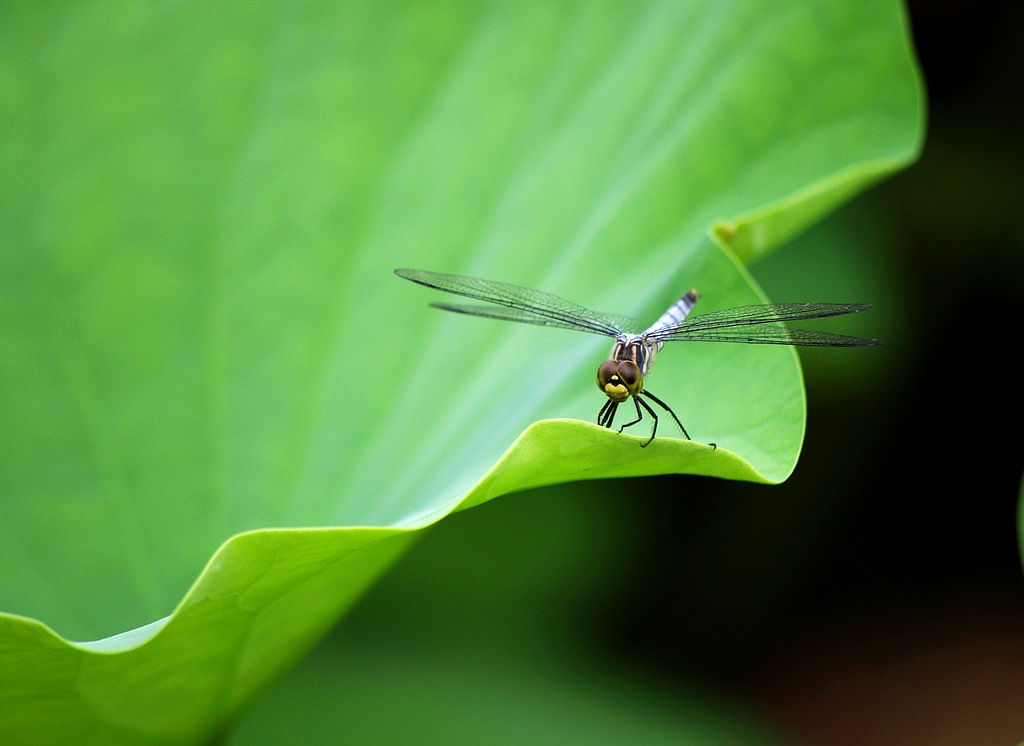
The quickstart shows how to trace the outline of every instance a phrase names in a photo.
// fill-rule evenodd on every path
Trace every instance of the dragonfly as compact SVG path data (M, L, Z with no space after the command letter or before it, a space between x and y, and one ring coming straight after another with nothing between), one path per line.
M492 304L488 306L445 303L431 303L432 307L451 312L486 318L576 330L611 337L615 340L608 360L601 364L596 375L597 387L608 397L598 415L597 425L612 428L619 405L632 398L636 417L620 426L619 433L641 422L645 412L654 420L650 436L640 447L645 447L654 441L660 418L650 403L658 406L670 415L688 441L690 437L674 410L646 387L646 380L656 356L667 342L698 341L826 347L860 347L883 344L878 340L855 337L823 331L792 328L781 323L857 313L871 308L871 304L809 303L778 303L747 305L690 316L699 296L696 290L690 289L671 305L654 324L644 329L642 324L627 316L597 312L552 294L504 282L414 269L395 269L398 276L427 287Z

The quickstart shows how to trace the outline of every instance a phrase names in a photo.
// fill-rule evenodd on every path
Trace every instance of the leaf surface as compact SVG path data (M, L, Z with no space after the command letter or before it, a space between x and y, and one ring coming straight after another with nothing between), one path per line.
M392 276L403 265L498 279L553 292L592 308L653 320L684 290L697 287L703 312L764 300L740 261L759 256L843 198L915 157L921 137L921 98L902 13L895 1L761 4L736 0L692 3L342 3L287 11L274 4L22 5L2 11L0 185L0 609L0 741L168 743L206 739L257 689L305 651L432 520L511 491L568 480L677 472L768 482L786 479L797 459L805 425L797 354L786 348L674 343L661 353L648 386L677 412L696 442L680 441L666 417L651 447L640 449L646 430L623 436L592 424L603 401L592 380L610 340L451 315L426 307L444 298ZM776 301L871 300L806 297Z

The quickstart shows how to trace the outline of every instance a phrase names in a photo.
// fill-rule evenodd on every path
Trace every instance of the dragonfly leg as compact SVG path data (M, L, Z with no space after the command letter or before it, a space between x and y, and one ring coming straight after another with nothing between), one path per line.
M688 441L691 439L686 430L672 409L661 400L649 391L645 389L642 394L648 397L670 414ZM650 411L649 406L648 409Z
M634 401L638 403L637 408L638 414L641 404L651 416L654 422L650 438L645 443L641 444L641 447L646 447L654 440L659 420L658 416L652 408L643 400L639 396L634 396Z
M624 429L636 424L640 422L643 416L636 398L634 396L633 400L637 415L636 419L633 420L622 425L619 429L619 433L622 433Z
M618 403L612 399L608 399L598 414L597 425L610 428L614 419Z

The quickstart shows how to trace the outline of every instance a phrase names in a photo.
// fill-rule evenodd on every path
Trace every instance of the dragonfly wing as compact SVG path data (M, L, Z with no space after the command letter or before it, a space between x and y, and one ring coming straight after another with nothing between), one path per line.
M576 322L571 323L540 315L524 310L515 308L482 306L458 304L432 303L431 307L453 312L479 317L533 324L550 327L589 331L594 331L588 328L583 328ZM639 329L640 323L627 317L601 314L606 318L615 321L617 327L625 331L632 329Z
M611 336L642 328L638 323L627 317L596 312L554 295L507 283L469 277L410 269L396 269L396 274L419 284L436 289L505 307L508 311L471 306L440 304L436 306L450 311L491 318L565 328Z
M768 304L744 306L700 315L649 333L648 338L654 341L714 341L807 346L866 346L882 344L878 340L866 339L827 332L787 328L778 322L783 322L822 318L859 312L872 308L868 304L800 303L796 304Z
M781 326L741 327L708 331L695 331L691 333L680 333L668 338L659 337L659 341L691 341L734 342L752 344L765 344L807 346L847 347L856 346L870 346L883 344L879 340L862 338L821 331L792 328Z

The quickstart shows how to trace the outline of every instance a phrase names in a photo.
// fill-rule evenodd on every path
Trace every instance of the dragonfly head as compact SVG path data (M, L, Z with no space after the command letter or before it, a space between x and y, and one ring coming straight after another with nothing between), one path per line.
M635 395L643 389L643 376L638 366L630 360L619 361L613 360L608 360L599 367L596 378L598 387L612 400L618 402L625 402L630 395Z

